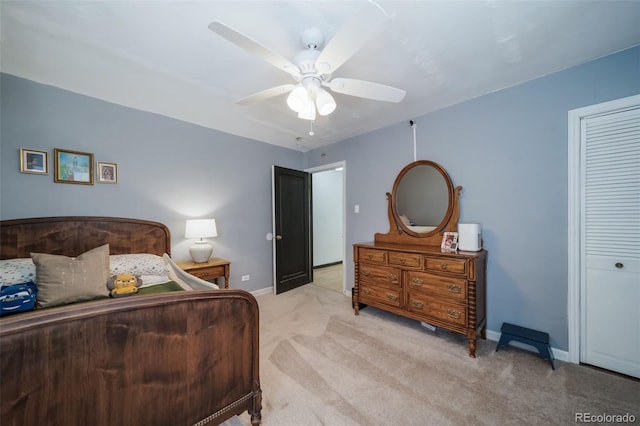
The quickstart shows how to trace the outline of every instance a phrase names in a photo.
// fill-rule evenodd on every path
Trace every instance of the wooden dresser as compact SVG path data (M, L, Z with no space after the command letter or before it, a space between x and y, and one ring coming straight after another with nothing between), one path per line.
M486 279L487 253L484 249L478 251L458 251L457 231L460 208L459 197L463 186L454 186L450 177L442 166L430 160L418 160L405 166L398 174L391 193L387 193L389 229L387 233L374 233L374 242L354 244L355 279L353 293L355 315L359 314L360 304L368 305L465 335L468 339L469 356L475 358L477 334L486 339ZM468 250L474 250L482 246L481 235L477 234L479 245L466 244ZM442 251L441 246L449 249Z
M466 335L468 339L469 355L475 357L477 332L485 339L486 325L486 251L445 253L436 246L418 246L406 244L378 243L354 244L355 284L353 295L355 314L359 314L359 303L364 304Z

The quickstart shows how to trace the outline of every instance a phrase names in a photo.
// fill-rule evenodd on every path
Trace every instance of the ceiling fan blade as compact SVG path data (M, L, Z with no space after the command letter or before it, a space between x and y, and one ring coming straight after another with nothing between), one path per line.
M372 82L354 79L342 78L335 78L328 82L324 82L323 85L329 87L333 92L374 100L397 103L403 100L406 94L405 90L400 89Z
M210 30L250 53L259 57L267 62L296 77L300 75L300 71L297 66L287 59L263 46L259 43L238 31L219 21L213 21L207 26Z
M241 105L247 105L255 103L269 99L289 92L293 90L297 85L293 84L286 84L282 85L261 91L246 97L238 100L234 103Z
M344 24L337 32L332 39L328 42L316 61L316 68L324 74L328 74L333 73L364 45L374 33L378 32L382 27L387 18L386 12L378 6L372 3L368 3L362 10Z

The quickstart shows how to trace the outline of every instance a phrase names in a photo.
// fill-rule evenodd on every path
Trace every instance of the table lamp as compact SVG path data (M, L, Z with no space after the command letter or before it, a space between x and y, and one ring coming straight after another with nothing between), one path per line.
M193 219L186 221L185 236L186 239L200 238L189 250L192 260L196 263L206 263L212 254L213 248L204 238L217 237L217 229L215 219Z

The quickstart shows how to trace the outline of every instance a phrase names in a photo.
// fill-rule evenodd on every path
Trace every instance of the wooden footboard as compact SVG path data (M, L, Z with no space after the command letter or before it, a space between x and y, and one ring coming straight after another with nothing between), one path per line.
M259 375L259 316L257 302L251 294L241 290L207 291L181 292L90 302L15 315L0 319L0 394L2 399L0 421L1 425L105 425L194 425L217 424L245 411L250 413L253 425L260 424L261 394Z

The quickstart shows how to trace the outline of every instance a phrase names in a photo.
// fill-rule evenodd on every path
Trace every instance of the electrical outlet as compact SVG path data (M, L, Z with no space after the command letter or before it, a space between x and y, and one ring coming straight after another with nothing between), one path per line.
M249 281L250 279L250 275L243 275L241 279L243 281Z

